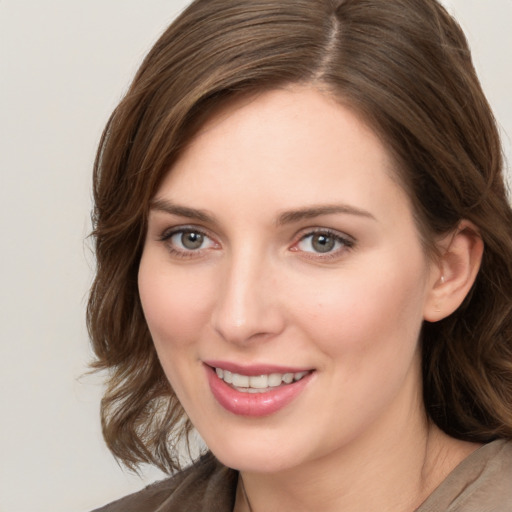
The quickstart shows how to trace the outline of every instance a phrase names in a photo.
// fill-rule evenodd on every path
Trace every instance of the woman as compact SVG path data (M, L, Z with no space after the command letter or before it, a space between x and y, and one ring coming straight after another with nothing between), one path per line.
M113 454L131 468L146 461L170 472L179 469L178 447L194 425L210 450L198 462L165 481L101 509L105 511L272 511L276 510L369 511L512 510L512 286L512 212L506 197L499 140L495 123L476 76L463 33L435 0L200 0L193 3L160 38L143 63L131 87L109 121L98 152L94 178L94 227L98 265L87 317L99 368L111 371L101 411L105 439Z

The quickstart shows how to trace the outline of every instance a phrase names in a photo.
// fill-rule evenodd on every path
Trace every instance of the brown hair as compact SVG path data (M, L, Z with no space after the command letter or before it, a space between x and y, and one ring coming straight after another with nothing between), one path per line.
M512 435L512 213L505 193L500 142L494 119L475 73L465 37L457 24L435 0L197 0L188 7L159 39L145 59L128 92L110 118L102 138L95 163L93 233L96 246L97 270L88 305L88 326L96 357L95 368L109 370L108 384L101 407L104 438L115 456L131 467L146 461L169 471L178 467L174 443L191 427L160 366L143 315L137 289L137 274L143 246L149 202L180 152L212 111L233 96L300 82L327 90L342 102L358 111L382 138L397 160L400 177L414 204L418 225L427 248L432 249L435 235L453 230L463 218L475 223L486 246L481 269L473 289L459 309L443 321L423 325L424 400L430 417L446 432L462 439L483 441Z

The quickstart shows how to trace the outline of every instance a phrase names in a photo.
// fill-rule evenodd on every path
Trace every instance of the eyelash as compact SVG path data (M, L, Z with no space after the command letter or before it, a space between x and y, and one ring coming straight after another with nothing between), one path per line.
M339 258L341 253L353 249L355 242L353 238L330 229L326 228L311 228L304 232L300 237L291 247L289 250L293 252L301 252L305 258L323 261ZM202 229L191 226L180 226L164 232L159 238L160 241L166 244L167 248L172 255L184 259L198 257L206 250L210 248L184 249L178 249L170 242L172 238L177 235L183 235L187 233L192 233L201 236L206 240L210 240L213 245L218 247L218 243L206 232ZM341 245L337 249L322 253L321 252L300 250L298 246L307 239L316 235L323 235L327 238L332 239L334 243Z
M172 255L184 259L198 257L207 248L189 249L177 249L171 242L172 237L179 235L183 236L185 234L190 233L202 236L206 240L210 240L213 244L218 245L204 230L191 226L181 226L166 231L159 237L159 241L166 243L167 248Z
M304 234L300 238L291 248L292 251L299 251L298 245L307 239L316 235L322 235L333 240L335 244L340 244L339 248L324 253L313 251L302 251L304 257L316 260L326 261L340 258L341 254L342 253L353 249L356 243L354 239L346 235L343 235L337 231L326 228L316 228L314 229L310 229Z

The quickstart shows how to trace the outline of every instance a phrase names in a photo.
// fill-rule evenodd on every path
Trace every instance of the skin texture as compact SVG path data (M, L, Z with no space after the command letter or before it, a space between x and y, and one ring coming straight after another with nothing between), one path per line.
M433 264L423 252L408 197L394 176L394 164L382 142L352 111L314 89L294 87L265 93L230 105L205 125L161 184L149 217L148 232L139 272L139 288L143 308L162 366L183 407L213 453L226 465L240 470L254 510L348 510L412 510L474 446L448 438L428 422L422 405L419 336L423 319L438 320L457 307L474 279L478 265L479 244L466 226L439 244L448 256ZM271 415L256 418L237 415L224 409L212 395L203 362L213 359L243 365L270 364L314 370L307 385L291 403ZM319 233L335 238L327 253L318 252ZM197 249L183 246L185 228L194 233ZM312 212L307 216L288 213L335 206L339 212ZM245 511L246 505L240 497L236 509ZM176 206L201 211L195 215Z

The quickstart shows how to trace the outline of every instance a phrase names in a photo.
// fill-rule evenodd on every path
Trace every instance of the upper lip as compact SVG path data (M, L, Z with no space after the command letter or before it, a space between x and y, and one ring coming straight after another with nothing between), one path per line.
M267 375L275 373L283 374L290 373L308 372L313 370L312 368L302 367L294 367L263 363L261 364L256 364L246 365L228 361L207 360L203 363L213 368L219 368L234 373L242 375L251 376Z

